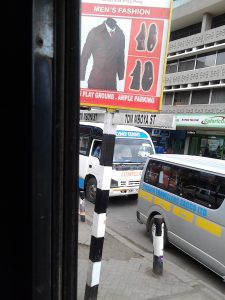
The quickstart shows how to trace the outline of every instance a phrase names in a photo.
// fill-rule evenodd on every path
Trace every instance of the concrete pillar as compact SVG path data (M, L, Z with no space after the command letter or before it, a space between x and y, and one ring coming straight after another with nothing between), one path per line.
M204 32L210 29L211 29L212 19L212 15L208 13L205 13L203 16L202 21L202 25L201 32Z

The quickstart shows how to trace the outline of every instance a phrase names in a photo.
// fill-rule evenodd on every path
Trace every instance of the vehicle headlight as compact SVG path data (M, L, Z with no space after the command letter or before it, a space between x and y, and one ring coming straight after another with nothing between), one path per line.
M111 188L115 188L118 187L118 181L111 179L111 183L110 186Z

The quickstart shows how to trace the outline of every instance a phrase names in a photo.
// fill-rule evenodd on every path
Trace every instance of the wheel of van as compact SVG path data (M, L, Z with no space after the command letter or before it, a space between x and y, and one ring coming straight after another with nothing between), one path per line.
M154 215L150 220L149 222L148 229L150 240L152 244L153 242L153 234L152 234L154 222ZM165 221L164 222L164 248L167 248L169 244L169 243L167 235L167 227Z
M95 178L94 177L90 177L92 178L89 178L86 184L85 192L86 196L86 199L91 202L94 203L95 203L96 198L97 186L97 182Z

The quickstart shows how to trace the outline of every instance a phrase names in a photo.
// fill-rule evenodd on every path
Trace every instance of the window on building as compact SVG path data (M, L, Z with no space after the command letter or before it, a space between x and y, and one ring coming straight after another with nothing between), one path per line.
M167 64L166 68L166 72L167 74L172 73L178 72L177 71L177 66L178 62L176 61L177 62L169 63Z
M197 23L187 27L171 32L170 37L170 41L176 40L182 38L190 36L201 32L201 23Z
M212 94L211 102L212 104L217 103L225 103L225 88L220 88L216 89L213 89Z
M216 65L220 65L225 64L225 50L221 50L220 52L219 50L217 54Z
M220 27L221 26L225 25L225 14L220 14L222 15L215 16L212 20L212 28Z
M213 52L213 53L198 55L196 61L196 69L203 68L207 67L214 66L216 61L216 52Z
M178 70L178 72L186 71L191 70L193 70L195 65L195 57L190 57L192 58L184 59L179 61Z
M163 100L163 105L172 105L173 97L173 93L164 93Z
M209 103L209 99L210 91L208 90L194 90L196 91L192 91L192 96L191 103L192 105L197 104L207 104Z
M190 92L176 92L174 98L174 105L189 105L190 96Z

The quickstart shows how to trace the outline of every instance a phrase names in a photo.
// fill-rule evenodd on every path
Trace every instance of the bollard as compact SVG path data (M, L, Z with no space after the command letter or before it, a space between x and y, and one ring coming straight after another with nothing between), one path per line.
M82 190L80 193L80 199L81 197L80 202L80 220L81 222L85 222L85 200L84 193Z
M158 215L154 216L154 224L152 229L153 239L153 273L157 275L162 275L163 273L163 257L164 237L164 220L162 216L161 215Z

